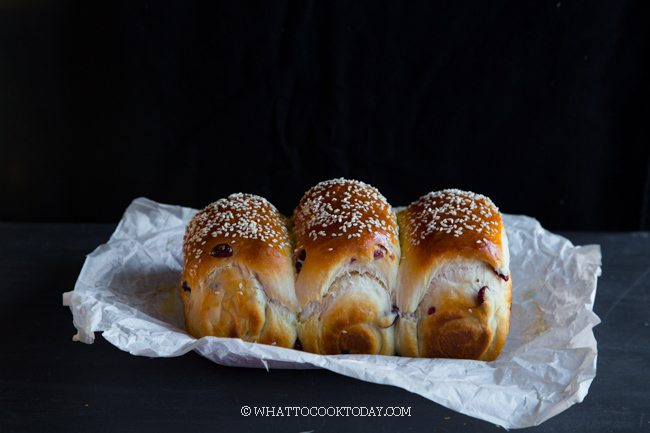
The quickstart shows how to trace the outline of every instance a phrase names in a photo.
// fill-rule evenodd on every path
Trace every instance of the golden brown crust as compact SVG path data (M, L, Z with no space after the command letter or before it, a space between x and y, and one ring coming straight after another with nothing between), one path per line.
M353 259L360 261L358 265L375 263L387 268L378 273L385 285L389 284L389 271L399 254L399 244L395 213L384 197L374 187L358 181L342 179L335 179L322 182L310 189L303 197L293 216L294 225L293 230L296 242L296 257L300 256L301 251L305 250L306 256L296 283L296 293L302 306L309 301L320 299L327 291L334 277L339 273L341 264ZM374 261L375 250L383 247L387 260Z
M398 214L402 251L395 299L401 314L397 324L397 352L405 356L422 357L444 357L489 360L495 359L501 351L509 330L511 291L507 238L498 208L486 196L458 190L444 190L423 196Z
M391 293L396 280L399 250L396 216L384 197L373 187L358 181L342 179L335 179L320 183L309 190L303 197L293 216L297 258L299 271L296 281L296 295L302 307L298 329L300 341L305 350L323 354L346 353L393 353L392 326L381 328L387 321L390 326L395 315L392 311Z
M490 263L494 269L502 269L504 264L504 253L501 247L503 227L501 216L498 209L488 197L474 193L451 189L438 192L432 192L420 198L405 209L400 215L400 229L407 248L417 253L412 257L421 266L428 266L441 255L471 255Z
M263 198L253 195L240 193L218 200L196 214L187 227L183 245L184 263L182 277L183 287L182 296L188 332L196 338L210 335L221 337L234 337L292 348L295 340L295 320L297 305L294 289L293 247L288 226L288 220L278 212L276 208Z
M390 355L394 354L394 324L396 313L391 306L389 297L383 286L371 277L354 273L337 279L326 296L320 301L312 301L302 309L298 326L298 336L305 351L323 354L375 354Z

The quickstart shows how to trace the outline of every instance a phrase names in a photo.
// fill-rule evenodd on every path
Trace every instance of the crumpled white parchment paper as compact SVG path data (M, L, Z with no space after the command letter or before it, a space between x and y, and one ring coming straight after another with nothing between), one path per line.
M438 359L416 359L391 356L346 355L324 356L232 339L208 337L197 340L185 333L180 293L181 251L184 228L197 210L158 203L145 198L138 198L129 206L115 231L106 244L101 245L88 255L73 291L63 293L63 304L70 307L78 333L73 339L89 343L94 342L94 332L101 331L104 338L119 348L132 354L153 357L180 356L192 350L217 363L229 366L300 369L323 368L361 380L401 387L461 413L509 428L520 428L537 425L583 400L596 373L597 345L592 328L601 322L593 311L598 276L601 272L601 254L599 245L575 246L566 239L547 231L534 219L525 216L503 215L509 241L513 287L511 326L507 341L499 358L492 362Z

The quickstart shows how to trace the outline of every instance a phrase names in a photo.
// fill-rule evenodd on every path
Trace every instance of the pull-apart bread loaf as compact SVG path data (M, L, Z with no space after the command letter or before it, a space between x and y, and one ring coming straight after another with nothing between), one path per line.
M217 201L197 213L187 226L183 244L184 264L182 275L182 297L187 331L197 339L204 336L235 337L247 341L293 348L296 340L295 324L298 307L294 289L295 273L293 259L293 248L287 218L281 215L276 208L265 199L254 195L238 193Z
M400 251L395 213L382 195L374 188L359 181L336 179L319 183L305 194L293 215L297 277L296 282L296 295L301 306L298 325L298 338L305 351L322 354L358 353L394 355L394 323L397 313L393 308L391 294L396 281Z
M510 277L508 241L499 211L489 198L481 195L452 189L430 193L420 198L398 214L402 254L395 297L399 315L396 325L396 350L400 355L414 357L473 359L489 361L496 359L504 344L509 330L512 282Z

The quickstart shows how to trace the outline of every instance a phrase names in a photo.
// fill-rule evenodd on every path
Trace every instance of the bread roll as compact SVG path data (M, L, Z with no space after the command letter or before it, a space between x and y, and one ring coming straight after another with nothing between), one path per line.
M296 338L295 324L298 307L294 289L294 279L293 248L288 227L288 219L281 215L276 208L265 199L254 195L238 193L217 201L197 213L187 226L183 244L184 264L182 275L182 297L187 331L196 338L207 336L240 338L247 341L293 348Z
M396 350L400 355L412 357L472 359L490 361L497 358L505 342L509 330L512 282L510 277L508 241L499 211L489 198L474 193L452 189L426 194L398 214L402 255L394 301L399 309L399 317L396 324Z
M301 307L298 326L298 338L304 350L314 353L325 354L353 353L390 355L394 353L394 322L396 315L392 305L391 294L396 281L400 251L395 213L382 195L374 188L360 181L336 179L322 182L310 189L303 197L293 216L296 247L296 294Z

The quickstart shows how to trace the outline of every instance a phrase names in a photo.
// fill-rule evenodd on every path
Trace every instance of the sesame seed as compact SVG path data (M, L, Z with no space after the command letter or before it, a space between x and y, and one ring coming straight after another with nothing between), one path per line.
M322 182L310 189L304 196L294 213L295 222L294 231L296 238L307 237L315 227L319 227L318 235L335 237L347 235L347 240L356 237L366 236L364 228L370 235L376 231L389 231L396 241L397 228L395 216L385 198L374 188L360 181L344 179L340 178ZM382 209L381 215L377 215L376 209Z
M421 197L409 206L405 214L407 221L405 234L410 243L416 245L434 235L451 235L457 238L462 238L473 232L478 233L483 232L498 233L499 219L499 210L489 198L479 194L453 189L449 189L437 192L433 192ZM485 238L474 241L477 243L486 242Z
M263 242L273 248L272 243L286 246L290 245L289 233L286 227L286 220L273 205L264 198L250 194L237 193L216 201L197 213L192 219L186 228L183 244L183 251L186 256L196 250L196 245L205 245L208 237L222 239L234 245L236 237ZM201 250L198 255L205 254ZM219 239L212 242L218 243Z

